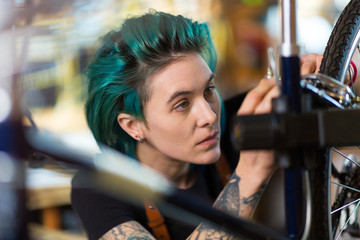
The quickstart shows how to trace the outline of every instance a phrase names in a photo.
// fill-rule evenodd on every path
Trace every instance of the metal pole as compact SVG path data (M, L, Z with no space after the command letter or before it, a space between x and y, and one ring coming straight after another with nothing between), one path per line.
M300 112L300 68L299 51L299 47L296 41L296 0L282 0L281 13L282 18L281 21L282 32L281 55L281 64L282 94L289 99L289 110L292 112Z
M300 98L301 94L300 89L300 69L299 48L296 39L296 0L282 0L281 11L282 42L281 45L281 79L282 83L281 94L287 101L288 109L285 111L300 113L301 111L301 102ZM302 156L302 152L299 148L279 154L285 160L290 163L288 168L286 168L284 173L285 197L287 230L290 238L296 238L300 232L302 220L303 186L301 164L303 160Z

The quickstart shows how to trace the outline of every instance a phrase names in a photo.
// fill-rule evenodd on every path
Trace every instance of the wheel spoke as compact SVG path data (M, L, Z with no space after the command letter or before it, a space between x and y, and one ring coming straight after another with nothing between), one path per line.
M331 214L332 214L340 210L342 210L342 209L347 207L359 201L360 201L360 199L356 199L358 200L355 200L347 204L346 204L339 208L332 211L331 210Z
M338 202L333 204L333 210L329 212L332 217L333 223L335 224L335 228L333 228L333 234L334 238L338 239L343 233L343 232L348 230L348 224L354 214L357 210L360 204L360 199L358 196L357 199L353 198L351 203L344 203L349 200L350 200L348 196L349 190L355 192L360 193L360 191L357 186L353 185L354 184L349 182L351 182L354 176L354 171L357 171L354 166L360 166L356 158L350 155L346 155L332 146L332 150L339 154L342 158L346 159L343 164L343 169L335 175L333 175L333 172L337 172L332 170L333 177L337 178L339 180L336 182L331 180L330 183L338 185L337 191L338 192L334 194L337 195L336 200ZM334 221L334 219L339 218L341 216L340 212L345 209L350 208L348 207L356 205L355 209L351 212L350 217L347 213L347 218L341 220L341 224L339 221L340 219ZM360 146L355 146L359 149L360 149ZM336 228L339 231L336 234ZM339 187L343 188L341 191ZM334 165L331 166L334 167Z
M350 220L350 219L355 212L356 212L358 207L359 207L360 203L359 201L356 206L351 213L349 217L341 229L337 236L335 240L337 240L340 236L342 232L343 232L347 225Z
M335 148L333 147L332 149L339 154L351 162L355 164L360 167L360 164L355 161L352 159L346 156L346 155L339 151Z
M360 193L360 190L353 188L343 184L337 182L331 181L330 182L332 183L343 187L349 189Z

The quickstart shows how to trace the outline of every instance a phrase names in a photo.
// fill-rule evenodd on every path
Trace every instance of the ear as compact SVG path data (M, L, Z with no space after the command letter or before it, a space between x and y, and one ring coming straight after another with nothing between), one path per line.
M143 133L140 126L141 121L140 121L131 115L129 114L124 113L120 113L117 118L118 123L122 129L126 132L133 138L136 140L138 140L139 136L141 140L142 139L144 138Z

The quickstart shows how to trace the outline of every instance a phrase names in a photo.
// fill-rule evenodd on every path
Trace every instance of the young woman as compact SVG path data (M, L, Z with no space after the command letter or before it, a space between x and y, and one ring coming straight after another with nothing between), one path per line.
M120 29L109 33L102 39L102 44L88 69L87 76L89 80L86 113L88 123L97 141L123 152L141 163L154 169L174 182L177 187L181 191L194 193L213 203L213 207L223 210L235 216L250 217L275 166L272 153L268 151L244 152L236 156L236 162L231 162L234 172L227 185L223 188L220 183L219 176L213 165L221 155L220 140L225 119L220 119L226 109L222 108L221 100L215 86L215 76L216 56L207 25L182 17L159 12L150 12L143 16L127 19ZM82 221L90 239L155 239L148 225L144 209L90 190L78 187L86 180L79 172L73 180L72 205ZM167 229L171 239L232 239L232 236L220 229L213 229L202 223L196 228L178 219L170 219L163 213ZM263 79L258 86L248 93L237 114L265 113L271 110L270 100L278 94L273 79ZM316 55L309 55L304 62L303 73L314 72Z

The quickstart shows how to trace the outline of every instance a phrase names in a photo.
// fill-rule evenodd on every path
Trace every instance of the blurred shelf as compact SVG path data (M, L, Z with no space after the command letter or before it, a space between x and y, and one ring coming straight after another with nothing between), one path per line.
M42 225L34 223L29 223L28 226L29 236L30 240L86 240L87 238L85 234L86 233L70 233L59 230L47 228Z
M47 208L61 206L70 204L70 200L71 182L72 175L65 174L52 171L44 169L27 169L27 208L30 210L34 210Z

